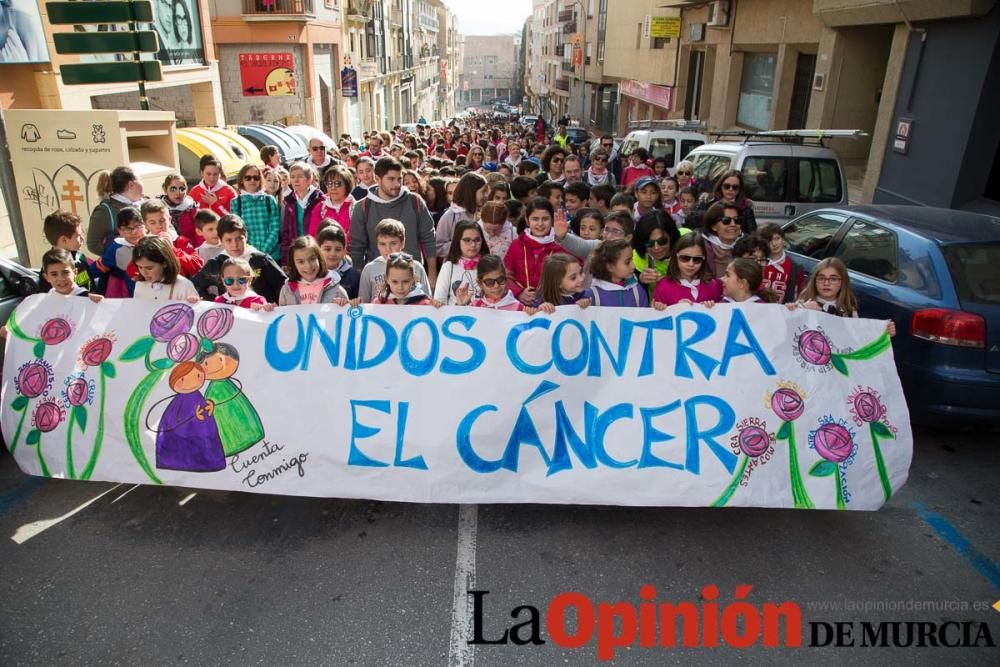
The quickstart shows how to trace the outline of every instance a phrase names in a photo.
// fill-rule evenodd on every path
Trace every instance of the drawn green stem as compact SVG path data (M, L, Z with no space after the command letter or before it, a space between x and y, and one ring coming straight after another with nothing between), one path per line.
M846 509L845 499L844 498L843 483L841 474L842 472L839 463L836 467L835 475L836 479L836 501L837 509Z
M16 310L11 313L6 323L8 330L16 337L22 340L32 343L36 343L40 342L40 339L28 336L20 327L16 321Z
M102 446L104 427L104 419L106 388L106 378L102 364L99 374L99 379L101 396L100 396L98 420L94 442L89 460L84 470L81 475L81 479L85 480L89 480L96 465Z
M739 486L749 462L749 457L744 455L740 466L733 477L731 481L721 495L712 503L711 507L724 507L729 501Z
M42 443L41 438L39 433L39 438L35 445L36 450L41 469L42 476L49 478L51 475L43 455L42 450Z
M814 505L807 493L802 478L798 460L795 436L794 422L786 422L788 425L788 433L790 476L794 506L798 509L814 509Z
M72 443L73 429L76 422L76 411L72 408L69 409L69 417L66 432L66 458L67 474L69 479L76 479L73 457Z
M9 446L10 453L13 454L16 450L24 422L28 412L28 406L26 403L24 408L21 412L21 416L18 423L13 439Z
M883 490L885 501L888 502L892 495L892 490L885 464L876 432L875 423L870 423L870 431L878 473Z

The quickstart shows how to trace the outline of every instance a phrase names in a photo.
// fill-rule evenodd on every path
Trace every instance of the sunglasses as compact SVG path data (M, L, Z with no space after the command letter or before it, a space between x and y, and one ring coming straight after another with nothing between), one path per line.
M247 284L250 279L246 277L242 277L234 278L228 277L223 279L224 286L232 286L237 283L242 286Z
M553 163L562 163L564 159L560 158L552 158L550 162Z
M651 249L654 247L663 247L668 246L670 242L669 238L665 238L654 239L656 240L651 239L647 241L645 245L647 249Z
M689 171L684 171L678 170L677 172L676 170L676 175L680 175L691 176L693 172Z
M701 264L706 258L702 255L697 256L687 255L677 255L677 260L682 263L688 263Z
M258 175L245 175L243 180L252 181L260 181L261 179L262 178Z
M612 148L613 146L613 144L609 143L603 143L600 145L604 148Z
M741 221L740 217L725 216L720 219L721 223L725 225L739 225Z
M168 189L169 192L186 192L188 188L185 186L170 186Z
M725 183L723 184L722 184L721 188L727 190L739 190L741 186L738 184Z
M606 159L602 158L595 158L591 161L594 163L606 163L607 161Z
M480 280L484 286L491 288L497 286L501 286L507 284L507 279L505 276L501 276L497 278L485 278Z

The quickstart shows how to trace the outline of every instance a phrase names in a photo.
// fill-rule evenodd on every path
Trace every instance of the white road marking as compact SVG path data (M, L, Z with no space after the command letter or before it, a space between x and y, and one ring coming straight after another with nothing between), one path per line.
M476 569L476 550L478 505L459 505L457 539L457 553L454 583L452 616L449 647L448 667L472 667L474 663L474 645L468 643L472 638L472 610L468 591L475 589Z
M132 491L139 487L139 484L136 484L121 494L110 503L113 504L117 502L123 498Z
M19 527L11 539L19 545L50 528L78 513L104 496L110 493L121 486L121 484L117 484L65 514L59 517L32 522Z
M178 505L183 506L191 500L198 494L196 493L191 493L180 501L179 501Z

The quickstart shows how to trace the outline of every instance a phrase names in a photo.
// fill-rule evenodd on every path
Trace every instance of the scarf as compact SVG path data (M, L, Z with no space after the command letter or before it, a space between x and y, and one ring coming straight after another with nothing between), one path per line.
M475 258L470 258L460 257L457 263L459 267L463 270L467 271L471 271L475 270L480 260L480 256L476 256Z
M782 266L786 258L785 252L783 251L779 258L775 259L769 259L768 266L773 266L782 269Z
M351 268L353 265L346 257L341 260L339 265L331 271L338 273L338 277Z
M247 289L246 293L242 296L237 298L232 296L227 292L226 292L221 295L226 304L237 306L245 299L258 296L252 289Z
M636 277L632 276L622 284L615 282L594 278L591 284L593 287L608 291L623 291L630 290L637 282Z
M713 245L720 248L731 251L735 245L735 241L732 243L727 243L723 242L715 235L707 233L703 235L704 239Z
M239 196L246 196L258 198L262 197L268 194L262 188L254 192L241 191Z
M508 306L520 303L517 298L513 295L512 291L508 289L506 294L496 301L491 301L484 294L479 301L481 307L496 309L503 309Z
M220 180L216 182L215 186L211 187L207 186L203 179L199 183L199 187L200 187L209 192L214 194L216 192L222 189L226 185L224 181L220 178Z
M747 299L742 302L761 302L760 296L755 295L750 295ZM727 303L743 303L736 300L726 295L723 300L723 301Z
M133 201L121 194L116 193L111 195L110 199L120 202L129 206L140 206L143 200L141 199Z
M542 237L538 237L534 235L528 230L526 230L526 236L532 241L539 244L543 245L555 242L555 232L553 227L546 236Z
M293 193L298 204L304 211L308 206L314 192L319 190L314 186L310 186L306 193L305 198L300 198L297 194Z
M607 183L609 179L609 173L606 168L603 173L599 174L594 171L593 166L587 169L587 176L586 180L593 186L603 185Z
M679 284L684 287L689 287L693 300L698 300L698 287L700 284L700 279L696 278L692 280L688 280L683 278L679 278Z

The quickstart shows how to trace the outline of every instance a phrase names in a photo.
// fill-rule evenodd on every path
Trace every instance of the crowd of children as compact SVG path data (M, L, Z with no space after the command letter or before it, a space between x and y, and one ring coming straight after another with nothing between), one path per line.
M641 148L633 151L624 170L616 153L604 147L575 154L558 145L537 145L516 134L464 132L419 128L419 135L366 133L363 147L346 137L337 148L316 144L316 155L283 167L280 151L269 145L260 150L263 166L245 165L230 186L218 161L207 155L201 162L201 179L191 190L181 174L168 175L158 198L148 199L118 169L106 181L122 193L109 196L90 218L102 227L87 237L89 250L101 243L101 255L89 263L80 250L84 239L80 218L62 210L47 216L43 230L52 247L42 261L42 288L62 295L157 300L212 301L257 311L304 304L454 305L550 314L557 307L666 307L678 304L711 307L718 303L784 303L846 317L859 316L844 263L834 258L821 261L808 276L801 275L786 253L782 229L773 223L757 227L738 172L726 172L713 193L699 191L690 163L682 163L672 175L664 160L650 160Z

